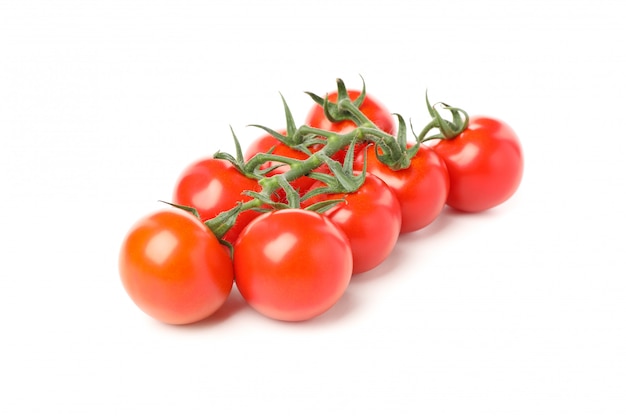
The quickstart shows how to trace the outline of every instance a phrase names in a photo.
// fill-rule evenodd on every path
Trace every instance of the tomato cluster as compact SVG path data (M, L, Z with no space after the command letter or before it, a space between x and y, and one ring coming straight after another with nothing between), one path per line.
M175 186L171 206L139 220L128 233L121 247L119 270L125 290L138 307L153 318L169 324L188 324L209 317L225 303L234 284L252 309L276 320L299 321L314 318L331 308L347 290L352 276L376 268L390 255L400 235L425 228L437 218L445 205L467 213L487 210L508 200L519 186L524 168L520 142L513 130L503 122L489 117L469 117L463 111L443 105L454 116L452 121L443 119L436 107L427 102L432 121L413 141L406 141L407 128L401 116L394 117L385 106L363 90L347 90L339 79L337 90L323 98L309 93L315 102L299 129L285 103L286 128L278 130L263 128L267 132L242 151L236 138L237 156L219 153L191 164L181 174ZM425 137L433 128L439 133Z

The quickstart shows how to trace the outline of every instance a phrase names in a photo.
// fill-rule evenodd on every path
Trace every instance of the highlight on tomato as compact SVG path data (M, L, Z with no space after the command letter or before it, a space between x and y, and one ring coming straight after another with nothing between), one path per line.
M119 262L119 269L121 280L126 291L134 303L148 315L159 321L170 324L188 324L207 318L221 307L230 293L233 285L233 265L228 253L215 236L200 220L191 214L182 210L162 210L140 219L130 230L124 240L120 251Z
M353 258L353 274L369 271L382 263L389 255L395 246L399 235L402 219L400 203L392 190L381 179L370 173L366 173L363 185L356 192L322 194L306 199L302 204L307 207L322 201L335 200L344 200L322 213L344 231L349 240ZM318 181L312 186L311 190L324 186L324 182ZM358 176L360 172L353 173Z
M193 163L184 169L174 186L173 203L194 208L196 209L202 221L212 219L220 213L232 208L239 202L249 201L252 197L245 195L244 191L260 191L260 186L256 180L248 177L239 171L231 162L222 159L206 158ZM222 238L232 244L240 232L253 218L257 217L260 213L253 210L248 210L243 212L238 216L234 225Z
M376 155L377 150L376 146L369 146L362 152L356 156L354 165L355 169L362 169L364 158L367 157L367 171L383 180L396 195L400 204L402 216L401 234L417 231L431 224L441 212L446 202L450 185L448 171L444 161L428 146L421 144L417 153L411 160L409 168L395 170L379 161Z
M353 267L352 255L349 242L344 232L327 217L312 211L301 209L285 209L265 213L250 222L242 232L234 246L234 266L236 286L247 303L258 312L270 318L285 321L301 321L314 318L329 310L341 297L347 288L351 278Z
M434 151L443 159L448 169L450 180L450 191L447 200L448 205L458 210L468 212L477 212L486 210L494 207L509 199L518 188L521 182L523 171L523 155L520 141L513 129L505 123L495 118L480 116L469 117L469 123L466 129L455 138L439 140L433 147Z

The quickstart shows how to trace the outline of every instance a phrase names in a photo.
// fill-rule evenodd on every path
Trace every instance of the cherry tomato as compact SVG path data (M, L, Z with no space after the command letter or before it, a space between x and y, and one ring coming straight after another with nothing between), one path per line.
M520 142L517 136L510 126L499 120L487 117L471 117L467 129L453 139L439 141L432 147L444 160L450 174L450 189L447 204L456 209L468 212L478 212L497 206L511 197L517 189L522 179L523 167L523 156Z
M274 319L288 321L300 321L310 319L323 313L332 307L341 297L349 284L352 272L352 256L348 239L344 233L327 217L312 211L300 209L286 209L266 213L256 218L243 230L234 246L234 263L236 284L243 298L256 310L262 314Z
M324 200L345 199L322 214L327 216L345 232L349 240L353 257L353 273L356 274L370 270L382 263L390 254L396 243L400 230L402 218L400 204L394 193L381 179L370 173L366 173L365 182L356 192L340 194L324 194L313 197L304 201L303 205L308 206ZM323 186L322 182L316 182L311 189ZM355 172L356 176L360 172Z
M249 160L258 153L269 153L273 147L272 154L291 158L299 160L304 160L308 159L309 155L296 149L290 147L269 134L260 137L251 143L244 154L244 159ZM316 180L307 176L303 176L291 182L291 185L297 190L301 196L305 194ZM291 168L288 165L272 161L261 165L260 169L266 169L273 166L277 166L277 168L271 171L266 175L270 176L277 175L286 172ZM276 192L278 201L286 201L286 196L282 189ZM328 172L327 166L323 165L314 171L321 172ZM316 148L312 148L310 152L315 152ZM285 133L283 130L281 133Z
M385 132L394 135L396 130L395 120L385 106L367 93L362 105L359 108L363 114L379 128ZM310 110L305 120L306 125L337 133L344 134L353 130L356 126L352 121L346 120L347 121L332 122L326 118L322 105L315 104ZM342 162L344 161L347 148L332 156L335 159ZM348 94L351 100L355 100L361 93L361 91L355 90L348 90ZM328 95L328 101L335 103L338 95L336 91ZM359 151L365 147L365 143L358 143L355 149L355 153Z
M186 168L182 173L175 186L173 197L173 202L177 204L194 207L198 212L203 221L213 218L224 211L234 208L238 202L245 202L252 198L243 194L245 190L259 191L260 187L257 181L247 177L228 161L217 159L209 158L197 161ZM235 224L222 238L233 244L242 228L261 213L251 210L247 210L238 216Z
M233 283L233 266L227 252L208 228L195 217L187 212L165 210L154 213L140 220L131 228L122 244L119 260L119 271L123 286L134 303L148 315L162 322L172 324L187 324L201 320L209 316L222 306L230 293Z
M355 169L362 169L364 156L367 152L367 171L382 179L394 192L399 201L402 214L401 234L419 230L425 227L434 221L440 213L444 206L447 198L449 187L449 179L446 167L442 159L430 148L422 144L408 168L399 170L393 170L378 160L375 154L375 146L370 146L355 158Z

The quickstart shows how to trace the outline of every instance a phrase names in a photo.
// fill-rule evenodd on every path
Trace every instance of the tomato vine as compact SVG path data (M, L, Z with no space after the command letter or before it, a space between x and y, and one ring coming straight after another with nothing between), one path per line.
M263 143L244 152L232 127L235 154L219 151L187 168L179 178L171 205L179 210L160 212L141 219L130 231L122 245L119 271L126 291L139 308L151 316L166 323L183 324L201 320L221 307L235 282L247 303L264 315L281 320L308 320L331 308L346 290L352 276L375 268L390 254L400 234L421 230L434 221L446 205L462 211L483 211L502 203L515 192L522 178L523 160L519 139L508 125L494 118L470 116L464 110L441 102L431 104L427 92L425 98L430 121L417 133L400 114L390 113L366 93L365 81L360 90L349 90L339 78L336 91L323 97L307 92L315 104L303 125L298 126L286 101L281 95L285 118L285 129L277 130L261 125L251 125L264 131Z
M397 114L399 128L396 136L383 131L360 110L360 105L366 97L365 82L359 95L354 101L350 97L343 80L337 78L337 101L334 103L311 92L306 92L315 102L323 107L325 116L332 122L352 121L356 128L346 133L339 133L304 125L297 127L290 109L282 96L286 122L286 135L261 125L251 125L262 129L281 142L308 155L306 159L302 160L274 154L270 152L256 154L249 161L244 161L240 144L234 132L232 132L236 150L236 157L224 152L214 153L214 158L228 160L246 176L257 179L261 187L261 191L245 191L252 199L234 207L204 222L220 239L232 226L240 213L247 210L262 210L262 206L277 209L301 207L301 198L291 185L293 181L307 175L315 176L314 170L325 164L337 179L345 179L345 167L334 164L333 156L346 147L354 149L354 145L359 142L371 143L378 151L375 155L380 162L393 170L400 170L408 168L423 142L434 139L453 138L467 127L467 113L459 108L440 103L443 109L451 113L452 121L445 119L426 97L427 106L432 119L417 136L411 127L416 142L408 147L406 123L401 115ZM272 169L276 169L276 164L268 169L259 169L268 162L287 165L290 169L278 175L268 176ZM284 190L288 198L287 203L274 201L272 194L280 189ZM336 189L326 191L336 193L342 190ZM310 151L312 147L319 147L315 152ZM435 129L438 133L427 137ZM347 170L352 170L351 164ZM348 186L344 191L350 191ZM353 154L348 161L352 160Z

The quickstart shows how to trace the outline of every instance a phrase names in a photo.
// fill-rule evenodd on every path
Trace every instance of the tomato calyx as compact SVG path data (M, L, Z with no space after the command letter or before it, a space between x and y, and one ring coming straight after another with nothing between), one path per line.
M354 175L354 164L355 142L351 142L343 164L326 155L319 155L330 170L330 174L319 173L315 172L309 174L310 177L322 182L327 185L310 190L303 198L306 199L324 193L330 194L343 193L352 193L357 191L363 184L365 180L365 175L364 171L358 175Z
M360 94L355 100L351 100L347 89L343 80L337 78L337 98L336 103L329 101L328 94L323 98L311 92L306 92L313 100L323 108L324 113L328 120L335 123L348 120L353 122L358 126L375 127L375 124L366 117L359 109L365 100L366 92L366 87L363 79L362 88Z
M241 145L231 125L230 128L234 143L236 152L234 156L226 152L220 151L215 152L212 158L225 160L231 163L239 172L248 177L254 179L258 179L262 177L259 176L247 169L242 150Z
M311 148L317 145L323 145L324 143L315 133L311 132L306 133L297 127L291 111L285 99L281 93L281 98L283 105L285 116L285 135L275 130L259 124L251 124L250 127L256 127L261 129L282 143L292 148L308 154L311 154ZM327 132L323 131L322 134Z
M331 173L327 174L314 172L308 175L312 178L324 184L323 186L315 187L303 196L301 200L306 200L324 194L344 194L353 193L359 190L365 182L366 178L366 172L365 167L360 173L355 173L354 166L355 142L351 142L343 164L325 155L321 155L324 162L328 167ZM336 205L346 201L343 199L327 199L311 204L307 204L306 209L316 211L321 213L330 209ZM366 166L366 157L364 161L364 166Z
M400 114L394 114L398 119L398 130L397 139L395 143L399 147L391 146L387 142L375 141L377 149L376 156L379 161L388 166L393 170L400 170L408 168L411 164L411 160L416 156L422 143L430 140L441 139L453 139L463 132L467 128L469 121L469 116L465 111L457 107L453 107L441 102L431 105L426 92L426 103L428 111L431 117L431 120L417 135L410 120L410 128L415 140L415 144L408 147L406 122ZM451 113L452 121L445 119L437 109L437 106L443 108ZM437 132L428 136L434 129Z
M238 202L234 208L223 212L211 219L204 221L203 224L213 233L220 243L228 247L232 254L232 244L223 238L224 236L234 225L238 216L242 210L243 203ZM202 219L197 209L193 207L160 200L158 201L170 206L187 212L202 221Z
M325 116L332 122L351 121L356 124L356 137L361 140L374 143L380 151L377 155L381 162L395 170L407 168L410 164L411 158L417 153L417 149L413 150L407 150L406 125L402 117L398 114L393 114L398 118L399 126L397 137L381 131L378 127L361 112L360 107L365 99L366 93L365 83L363 83L361 92L357 98L352 101L342 79L337 79L337 98L336 103L330 102L327 95L323 98L313 93L306 92L315 102L323 107Z
M413 134L416 140L417 146L422 143L430 140L441 139L453 139L467 129L469 122L469 116L467 112L457 107L454 107L442 102L431 104L426 91L425 97L427 108L432 119L422 130L419 135ZM439 107L451 113L452 121L443 118L437 107ZM437 130L437 133L427 136L432 130Z

